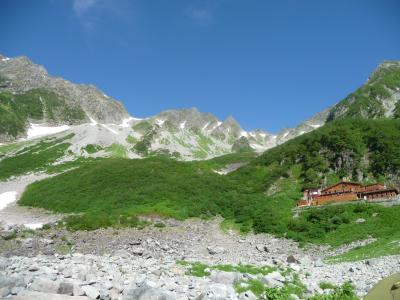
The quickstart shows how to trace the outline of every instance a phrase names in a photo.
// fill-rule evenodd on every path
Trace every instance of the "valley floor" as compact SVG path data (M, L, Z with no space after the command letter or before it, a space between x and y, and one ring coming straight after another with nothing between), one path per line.
M305 285L306 295L322 291L319 286L322 281L338 285L350 280L354 284L358 295L364 295L380 279L400 271L400 255L349 263L328 264L324 262L324 258L341 252L341 250L331 251L323 247L301 248L295 243L289 240L276 238L263 234L257 235L249 234L244 236L229 230L225 232L220 229L221 219L216 219L208 221L192 219L183 222L172 220L163 220L164 228L149 226L143 229L99 230L92 232L72 232L56 229L51 229L35 231L19 230L16 236L9 237L5 231L1 232L3 239L0 243L0 292L3 297L14 299L94 299L149 299L137 295L159 295L160 299L238 299L254 299L252 293L235 293L234 284L245 287L248 282L256 278L256 275L237 272L232 273L221 271L230 268L226 266L214 271L212 266L244 264L257 267L270 266L272 274L259 275L259 279L269 286L282 286L298 277L298 281ZM197 277L186 274L190 269L187 262L200 262L208 266L211 273L204 277ZM53 295L55 292L72 295L88 295L80 298ZM293 294L292 299L298 299Z

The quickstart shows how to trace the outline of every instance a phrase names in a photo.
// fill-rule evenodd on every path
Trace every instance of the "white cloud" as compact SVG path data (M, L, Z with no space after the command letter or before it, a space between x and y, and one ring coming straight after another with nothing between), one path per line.
M202 24L207 23L208 23L212 20L213 16L213 12L210 10L206 8L198 8L190 7L186 9L186 15L193 19L195 21Z
M191 5L186 7L185 12L186 15L190 18L197 23L202 24L208 24L213 22L214 20L216 11L220 3L220 0L206 0L204 1L194 1Z
M78 16L82 16L91 9L95 7L95 6L98 2L98 0L74 0L73 5L73 9L76 15Z
M84 28L89 30L93 30L106 18L112 19L114 23L115 22L130 23L134 16L134 1L130 0L73 0L72 8L75 15Z

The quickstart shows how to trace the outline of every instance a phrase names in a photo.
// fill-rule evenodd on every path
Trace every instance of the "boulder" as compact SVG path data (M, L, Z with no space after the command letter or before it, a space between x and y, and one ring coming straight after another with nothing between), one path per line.
M208 248L207 246L208 253L212 255L224 253L225 251L225 249L223 247L219 246L214 246L216 247L210 246Z
M87 297L77 296L78 297L73 296L58 294L47 293L32 291L24 291L17 296L13 296L7 299L14 300L91 300Z
M257 243L256 248L259 252L269 252L268 248L266 248L268 247L262 244L258 244Z
M231 285L240 281L243 277L241 273L235 272L231 272L219 271L217 272L212 272L211 276L210 277L213 282L220 283L224 284Z
M196 300L236 300L237 298L235 291L232 286L225 285L225 284L216 283L208 286L207 285L206 291L196 298Z
M163 291L163 290L151 286L146 283L143 283L140 287L133 289L129 290L123 297L122 299L125 300L174 300L175 298L169 293Z
M91 299L98 299L100 296L100 294L98 290L94 287L89 285L86 285L81 287L84 292L85 292L86 296L87 296Z
M240 293L238 299L241 300L257 300L257 298L252 291L249 290L249 291L244 292Z
M71 295L72 297L74 289L74 285L71 283L65 282L61 282L58 289L58 294L62 294Z
M0 271L5 271L8 267L10 263L8 259L1 257L0 258Z
M289 255L287 258L287 263L296 263L296 264L300 262L292 255Z
M57 282L51 280L47 278L43 278L39 277L40 278L36 278L30 286L29 289L33 291L41 292L46 293L50 293L57 294L59 290L60 284L61 283Z
M268 274L262 277L262 282L264 283L269 287L273 288L274 287L283 287L286 280L279 272L275 271L273 272Z

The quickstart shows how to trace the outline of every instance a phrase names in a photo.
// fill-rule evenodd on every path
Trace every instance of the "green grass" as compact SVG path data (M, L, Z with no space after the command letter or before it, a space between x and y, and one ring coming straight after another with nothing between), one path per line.
M152 126L148 121L144 120L145 121L141 121L136 124L132 126L132 129L139 132L143 134L147 133L148 131L152 129Z
M126 141L130 144L135 145L139 140L133 136L131 135L129 135L126 139Z
M275 288L267 287L260 279L255 279L245 280L240 282L235 285L235 288L238 293L244 292L250 289L255 295L261 299L276 300L284 300L291 299L291 295L297 295L301 299L305 299L304 294L307 288L299 281L297 275L292 282L286 282L283 287L273 287ZM350 283L346 283L341 286L331 286L332 290L326 294L318 294L305 298L311 300L356 300L360 299L355 295L354 288Z
M297 219L292 221L289 225L288 237L293 237L299 240L321 244L326 243L334 247L354 241L366 239L371 236L378 239L378 241L368 246L363 247L354 250L341 256L346 257L354 257L368 251L372 256L374 251L377 253L400 254L400 249L396 243L390 244L390 241L399 240L398 230L400 227L400 222L398 217L400 214L400 206L387 207L383 207L379 205L367 204L349 204L345 205L328 206L323 209L313 209L303 212ZM359 217L367 220L363 223L357 224L356 221Z
M67 149L70 145L66 140L70 139L72 136L70 135L65 137L57 139L49 139L43 140L35 144L25 147L18 151L12 156L6 157L0 161L0 180L4 180L12 176L22 175L28 172L37 171L44 171L53 163L58 159L64 156Z
M327 259L327 262L334 263L362 260L374 258L391 255L400 255L400 235L395 233L394 232L394 237L390 238L383 237L372 243L361 247L357 247L349 251L344 253Z
M245 292L249 290L253 292L258 298L266 292L266 288L265 284L258 279L251 279L246 281L242 281L234 286L237 293L240 293Z
M93 144L89 144L87 145L86 146L82 148L85 152L89 154L93 154L98 152L104 149L99 145Z
M218 265L208 265L203 263L197 262L178 261L177 263L187 268L187 274L192 276L201 277L209 276L211 270L223 271L228 272L238 272L244 274L261 275L265 275L270 273L276 270L276 268L268 266L264 266L260 267L252 265L232 265L228 264Z
M311 300L356 300L360 299L355 295L354 288L351 283L344 283L343 285L339 286L335 286L331 292L327 294L317 295L311 297L307 299Z
M330 289L334 289L335 286L331 283L329 282L323 281L319 283L319 287L323 290Z
M113 143L112 145L104 149L109 153L110 153L112 157L116 157L125 158L127 157L127 150L124 146L119 144Z

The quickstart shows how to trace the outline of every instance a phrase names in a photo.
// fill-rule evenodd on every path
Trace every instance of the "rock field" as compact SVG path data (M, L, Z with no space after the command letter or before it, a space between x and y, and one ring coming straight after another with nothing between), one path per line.
M333 251L323 247L299 248L295 242L266 235L241 235L233 231L223 232L219 226L220 218L209 221L199 220L188 220L183 222L172 220L163 220L167 227L161 228L150 226L143 229L99 230L92 232L73 232L52 228L44 230L31 231L23 230L20 226L0 231L0 295L6 299L142 299L257 299L251 291L235 293L234 285L240 283L245 286L248 279L258 278L269 286L282 286L293 280L293 274L298 274L298 279L306 286L308 294L322 291L318 284L323 281L338 284L350 281L354 284L359 295L364 295L379 279L400 271L400 255L358 262L333 264L324 264L323 259L327 256L345 251L341 248ZM188 267L178 261L200 262L211 266L225 264L248 264L256 266L270 266L277 269L267 275L257 275L235 272L228 272L210 269L210 276L198 277L187 275ZM15 231L19 232L10 239L9 233ZM298 299L297 295L292 295L292 299Z

